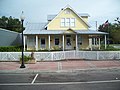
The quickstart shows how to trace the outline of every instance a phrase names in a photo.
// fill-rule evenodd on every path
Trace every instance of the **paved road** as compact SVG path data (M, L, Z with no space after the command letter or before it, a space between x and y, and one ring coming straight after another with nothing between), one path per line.
M26 74L0 74L0 90L33 90L120 90L120 71L92 71L87 72L77 72L71 73L73 72L61 73L44 73Z
M120 83L116 82L117 83L113 82L115 83L111 82L113 83L95 83L91 84L93 83L87 84L67 84L69 85L64 84L60 85L61 84L53 85L14 85L4 86L0 87L0 90L120 90Z

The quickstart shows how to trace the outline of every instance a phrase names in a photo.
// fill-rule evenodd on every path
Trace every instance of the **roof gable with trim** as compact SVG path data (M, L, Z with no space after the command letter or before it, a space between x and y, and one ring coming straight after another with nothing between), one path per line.
M76 34L76 32L70 28L69 29L64 31L63 33L66 34Z
M70 6L67 6L61 10L58 14L54 16L55 17L51 19L53 20L49 22L45 27L46 29L46 26L48 30L65 30L69 28L71 28L75 30L86 29L88 29L90 26L87 22L83 20L81 16L74 11ZM60 26L61 22L61 18L71 18L69 17L74 18L75 18L76 22L75 20L75 27L62 27ZM66 14L66 10L69 10L70 12L70 14Z

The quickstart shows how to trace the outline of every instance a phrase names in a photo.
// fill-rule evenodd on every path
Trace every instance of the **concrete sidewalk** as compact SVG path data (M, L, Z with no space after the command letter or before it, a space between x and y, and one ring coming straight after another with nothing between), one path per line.
M50 62L38 62L35 64L25 64L26 68L22 69L20 67L20 63L18 62L0 62L0 73L10 73L8 72L15 73L29 73L33 72L31 73L44 72L69 72L79 70L100 70L107 69L105 70L110 69L120 69L120 61L118 60L101 61L96 61L84 60L76 60L72 61L66 61Z

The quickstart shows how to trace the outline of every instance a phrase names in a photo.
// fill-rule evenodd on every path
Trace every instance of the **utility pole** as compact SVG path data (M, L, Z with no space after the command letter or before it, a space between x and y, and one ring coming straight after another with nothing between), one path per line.
M97 21L95 21L96 25L96 32L97 30Z

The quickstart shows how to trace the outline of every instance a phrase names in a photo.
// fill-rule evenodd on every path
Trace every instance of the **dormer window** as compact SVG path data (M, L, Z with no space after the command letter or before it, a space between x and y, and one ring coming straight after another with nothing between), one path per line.
M65 10L65 14L70 14L72 12L69 10Z

